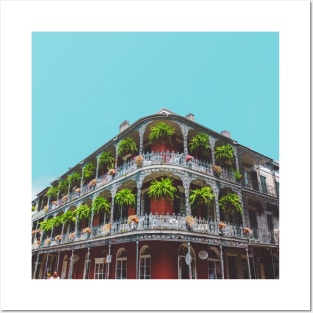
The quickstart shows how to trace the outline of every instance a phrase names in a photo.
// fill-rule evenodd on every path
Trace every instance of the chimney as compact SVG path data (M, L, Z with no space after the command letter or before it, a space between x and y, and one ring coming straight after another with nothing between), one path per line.
M129 127L130 124L129 121L125 120L125 121L121 123L119 129L120 133Z
M223 130L225 131L221 131L221 134L229 138L231 138L231 133L227 130Z
M186 118L190 119L190 120L194 121L194 114L190 113L187 115L186 114Z

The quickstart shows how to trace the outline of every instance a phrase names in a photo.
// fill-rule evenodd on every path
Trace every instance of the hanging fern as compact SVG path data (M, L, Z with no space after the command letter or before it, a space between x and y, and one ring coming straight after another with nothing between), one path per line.
M200 149L205 150L207 150L211 148L209 140L210 139L209 135L206 134L202 132L193 137L190 141L189 146L190 152L193 152Z
M226 161L232 160L234 156L234 152L232 147L230 144L226 144L228 145L218 146L216 147L214 152L216 160L221 162Z
M173 185L173 181L171 178L167 177L161 177L161 179L160 180L154 179L151 183L147 194L150 197L158 199L161 198L165 198L173 200L176 196L177 188Z
M150 129L149 140L152 142L156 142L160 140L162 138L171 137L175 132L175 128L170 127L167 123L163 122L159 122L156 126L151 126Z
M80 204L74 211L74 213L79 221L85 219L89 219L91 215L91 208L86 204Z
M83 173L84 178L89 178L93 176L95 172L96 166L92 163L90 162L88 163L84 166Z
M71 187L80 186L81 178L81 176L76 172L74 172L72 173L67 176L67 180Z
M133 138L129 137L127 137L119 142L118 147L118 155L121 157L125 155L131 153L129 154L135 153L138 149L136 144Z
M116 193L115 198L115 203L122 207L124 206L128 206L135 205L136 201L135 195L133 193L131 189L125 188L126 189L122 189Z
M209 204L215 197L215 196L211 187L207 186L201 188L193 190L190 193L190 204L194 206L205 204Z
M99 158L99 165L102 166L106 166L107 170L109 168L113 168L115 163L115 158L111 156L111 153L109 152L102 152L102 153Z
M110 205L108 201L104 197L100 196L99 196L95 198L92 203L92 207L94 211L95 214L97 214L101 211L104 211L105 214L109 214L110 212Z
M230 192L220 198L219 202L219 206L223 211L224 209L225 214L229 216L235 212L242 214L243 210L242 209L241 203L241 199L236 193L232 193Z

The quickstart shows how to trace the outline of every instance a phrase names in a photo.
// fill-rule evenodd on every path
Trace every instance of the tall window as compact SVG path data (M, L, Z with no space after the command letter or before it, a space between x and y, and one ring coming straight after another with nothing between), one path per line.
M85 279L89 279L90 263L89 253L87 251L87 253L85 257L84 273L83 278Z
M221 279L222 277L221 263L219 253L217 249L215 248L210 248L208 254L208 278L211 279Z
M188 248L187 244L182 244L179 249L178 254L178 278L181 279L196 279L196 267L195 260L196 260L194 251L192 247L190 247L190 255L188 255Z
M105 258L95 258L95 266L94 275L94 279L105 279L106 277L106 267Z
M118 250L116 260L116 269L115 278L118 279L127 279L127 259L126 250L122 248Z
M261 175L260 174L261 185L262 191L263 193L267 193L267 192L266 177Z
M140 279L151 279L151 259L150 248L147 246L143 246L140 253Z

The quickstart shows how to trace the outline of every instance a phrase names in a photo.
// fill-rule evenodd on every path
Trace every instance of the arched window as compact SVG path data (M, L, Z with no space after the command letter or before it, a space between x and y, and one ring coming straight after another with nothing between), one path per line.
M139 272L140 274L139 278L142 279L151 279L151 255L149 246L143 246L140 251L140 260L139 264L140 267Z
M212 247L209 249L208 256L208 278L211 279L221 279L222 277L221 263L220 256L218 249L214 247Z
M127 279L127 257L126 250L123 248L122 248L118 250L116 256L116 267L115 278L118 279Z
M179 249L178 254L178 279L196 279L196 260L195 253L192 247L190 245L190 254L189 256L188 249L188 245L186 244L182 244Z

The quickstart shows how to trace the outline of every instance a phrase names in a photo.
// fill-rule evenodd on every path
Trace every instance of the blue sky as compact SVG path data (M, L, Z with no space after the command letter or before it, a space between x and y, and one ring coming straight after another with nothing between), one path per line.
M127 119L131 124L141 117L156 113L163 107L183 116L193 112L196 122L218 132L229 129L233 138L242 144L275 160L279 160L279 34L275 32L231 32L227 33L217 32L93 32L33 32L32 37L32 166L33 196L48 185L54 180L112 138L118 133L120 123Z

